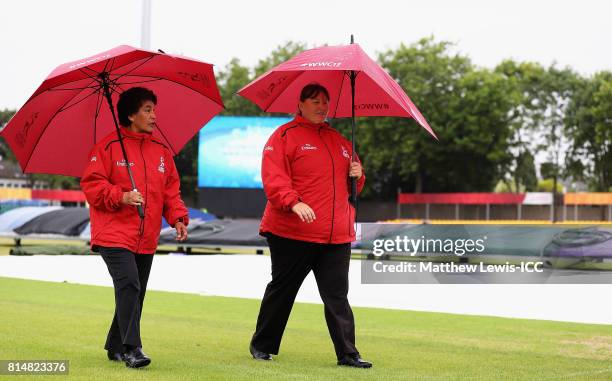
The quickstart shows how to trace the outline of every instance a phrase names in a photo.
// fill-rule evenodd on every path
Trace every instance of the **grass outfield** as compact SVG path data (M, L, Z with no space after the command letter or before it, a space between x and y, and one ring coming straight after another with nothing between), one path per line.
M296 303L286 331L280 354L271 362L256 362L249 357L248 345L256 320L259 304L257 300L162 292L148 292L142 323L144 350L154 359L150 367L139 370L126 369L123 364L108 361L102 347L113 310L113 293L111 288L0 278L0 359L70 359L70 378L87 380L226 379L251 381L272 379L315 380L365 379L446 380L612 380L612 326L594 325L364 308L354 308L357 325L357 344L364 357L374 362L374 368L367 370L336 367L332 345L325 325L322 305ZM48 377L36 376L40 381Z

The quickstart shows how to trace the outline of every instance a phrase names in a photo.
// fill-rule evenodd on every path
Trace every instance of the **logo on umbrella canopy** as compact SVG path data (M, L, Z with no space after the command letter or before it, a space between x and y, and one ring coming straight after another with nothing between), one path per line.
M390 105L386 103L364 103L360 104L356 104L355 106L355 110L386 110L390 108Z
M40 112L34 112L26 122L24 125L23 129L19 132L17 133L15 138L18 145L23 148L27 141L27 137L30 129L33 125L38 117L39 113Z
M268 85L266 89L263 89L257 92L257 95L260 99L264 100L268 98L287 78L287 76L281 76L276 80Z
M69 66L69 69L72 69L91 64L92 63L102 60L107 59L111 57L110 54L105 54L95 57L93 57L89 59L73 64Z
M183 77L194 82L198 82L202 83L203 86L208 87L210 86L211 81L209 77L206 74L202 73L190 73L182 71L181 71L177 73L178 75Z
M343 62L322 61L324 62L313 62L303 63L298 66L302 67L332 67L336 68L341 66Z

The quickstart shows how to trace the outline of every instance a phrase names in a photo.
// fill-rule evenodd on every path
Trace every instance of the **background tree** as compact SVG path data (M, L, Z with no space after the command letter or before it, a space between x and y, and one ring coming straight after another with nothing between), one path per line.
M16 159L13 153L8 146L3 138L0 137L0 154L3 160L8 160L16 163ZM16 112L16 110L8 109L0 110L0 130L4 127Z
M540 132L541 142L539 149L547 155L548 161L551 165L550 169L553 182L552 188L554 201L552 214L553 218L553 223L556 219L556 211L557 197L554 197L559 188L558 185L559 178L566 178L565 171L562 164L562 160L567 160L568 151L566 149L569 140L564 135L564 124L566 117L566 112L570 101L579 84L579 76L569 68L559 69L553 65L547 71L540 100L545 108L545 113L538 127Z
M580 81L578 88L569 103L565 121L565 132L570 141L569 152L565 161L567 174L573 178L587 183L591 191L606 192L612 191L612 72L605 71L596 74L591 78Z
M537 176L534 163L534 155L542 148L538 143L538 129L545 114L547 106L542 100L545 96L546 69L537 63L527 62L516 62L512 60L505 60L495 67L495 72L501 74L508 83L511 90L507 95L513 105L509 117L511 133L509 141L509 154L512 158L504 170L505 174L503 178L507 189L511 189L515 192L521 192L527 190L534 190L537 185Z
M516 159L516 167L514 176L516 189L517 192L521 191L519 187L523 186L523 191L535 191L538 185L538 181L535 164L535 157L527 150L518 155Z
M398 188L413 192L490 191L502 175L503 165L510 159L507 153L507 142L510 131L508 127L508 116L511 104L507 99L508 85L502 76L488 70L475 68L467 56L451 53L452 44L448 42L437 42L429 37L409 46L402 45L397 49L387 51L379 55L379 61L408 93L435 131L440 140L436 141L411 119L403 118L364 118L359 121L358 148L370 178L364 196L380 199L393 199Z

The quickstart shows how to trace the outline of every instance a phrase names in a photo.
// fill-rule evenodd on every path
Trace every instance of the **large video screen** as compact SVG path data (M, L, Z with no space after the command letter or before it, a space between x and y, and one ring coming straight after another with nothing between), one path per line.
M287 117L245 117L219 116L212 119L199 133L198 174L198 187L225 188L262 188L261 171L261 157L263 148L268 138L277 127L291 120Z

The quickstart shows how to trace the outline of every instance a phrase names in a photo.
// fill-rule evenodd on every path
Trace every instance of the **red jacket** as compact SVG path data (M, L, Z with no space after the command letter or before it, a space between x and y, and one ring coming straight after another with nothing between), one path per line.
M354 229L355 213L354 207L349 203L350 181L348 176L350 163L351 143L327 123L315 124L308 121L299 115L294 120L278 128L270 137L263 150L262 167L262 181L268 201L265 209L260 228L260 233L268 232L282 237L316 243L347 243L355 240L355 233ZM311 223L302 222L290 209L301 200L313 209L316 219ZM365 182L365 174L357 182L359 193Z
M188 212L181 198L179 177L170 150L160 141L148 134L131 132L125 128L121 128L123 140L137 189L143 195L145 219L141 220L135 206L126 205L121 202L123 193L132 189L122 152L116 132L111 133L95 145L90 155L90 160L81 179L81 186L90 205L91 227L91 246L121 247L140 254L152 254L156 251L161 225L162 214L173 227L179 218L183 218L183 223L188 224Z

